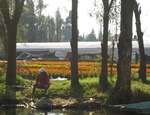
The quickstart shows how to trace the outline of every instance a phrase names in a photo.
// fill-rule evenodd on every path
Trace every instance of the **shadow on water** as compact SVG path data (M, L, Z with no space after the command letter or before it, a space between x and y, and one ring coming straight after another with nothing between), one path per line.
M4 95L2 100L5 102L6 105L11 105L11 104L16 102L16 88L13 87L13 86L9 85L6 86L6 92L5 92L5 96ZM16 115L16 110L15 109L8 109L4 112L5 113L5 115ZM1 112L0 112L1 113ZM0 115L1 115L1 114Z
M134 113L129 113L129 112L127 113L115 111L111 111L106 109L104 110L84 110L72 109L68 110L62 109L63 110L58 109L57 111L57 109L49 111L44 110L30 109L31 108L27 109L19 108L15 109L5 108L0 108L0 115L140 115L142 114Z

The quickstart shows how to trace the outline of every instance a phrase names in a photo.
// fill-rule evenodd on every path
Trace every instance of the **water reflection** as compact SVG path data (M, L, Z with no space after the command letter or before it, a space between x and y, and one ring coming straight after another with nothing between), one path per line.
M117 112L113 112L108 110L92 110L88 111L82 110L55 110L47 111L41 110L25 109L22 108L21 110L21 108L17 109L10 109L10 108L8 109L0 108L0 115L125 115L125 114Z

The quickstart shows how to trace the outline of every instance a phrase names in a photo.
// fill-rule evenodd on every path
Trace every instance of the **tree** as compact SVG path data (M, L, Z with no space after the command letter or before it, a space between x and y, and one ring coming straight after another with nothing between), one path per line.
M45 25L45 20L46 20L44 15L42 15L42 11L47 7L44 3L43 0L38 0L38 3L36 7L37 13L38 22L37 27L38 31L37 36L38 34L37 39L38 40L36 41L41 42L45 41L46 37L47 36L43 36L46 35L46 31L45 28L46 30Z
M7 37L6 33L7 35L6 29L6 25L5 27L4 21L2 17L2 13L0 11L0 18L1 16L0 21L0 34L1 32L0 37L0 44L2 44L1 47L2 51L5 51L3 52L4 54L3 53L4 57L7 57Z
M136 0L135 1L135 5L134 10L136 21L136 28L138 37L138 41L140 56L140 62L139 75L140 79L141 78L143 83L146 83L147 82L146 77L146 59L144 47L143 40L143 32L141 30L141 23L140 18L141 10L141 6L139 9L139 4L137 4Z
M84 33L83 36L79 35L78 40L79 41L84 41Z
M46 42L47 40L47 26L48 26L46 21L46 17L43 15L41 15L40 20L40 25L37 26L39 27L38 34L38 40L36 41L41 42Z
M133 14L134 2L130 0L121 0L121 31L118 46L118 55L117 72L117 79L115 87L115 95L113 95L116 99L118 103L129 103L131 98L132 91L131 90L131 66L132 42L132 22Z
M104 8L103 21L103 29L104 27L103 32L103 39L101 44L102 50L102 64L101 75L99 81L100 85L103 87L107 86L107 81L108 83L107 78L107 66L108 60L107 62L108 54L107 56L108 52L107 54L108 48L108 28L109 16L109 12L114 0L111 0L109 4L109 0L102 0Z
M72 10L71 12L70 10L69 15L66 19L67 20L63 23L62 30L62 35L63 41L69 41L71 39L72 29L71 31L72 27L72 19L71 21L72 15Z
M35 42L38 37L37 36L38 31L37 27L38 23L38 20L35 13L35 6L33 0L26 0L22 14L21 18L20 19L19 25L21 25L25 26L26 30L27 30L26 33L24 31L25 35L25 36L22 37L22 41L25 42Z
M102 41L103 37L102 32L100 29L98 36L98 40L101 41Z
M6 79L6 83L7 85L11 85L16 83L16 39L17 27L23 8L24 4L24 0L14 0L14 7L13 5L11 10L9 7L10 6L8 1L6 0L1 0L0 2L0 6L1 10L6 26L7 30L8 44L8 51L7 62L8 60L7 68Z
M70 41L72 34L72 11L69 11L69 14L65 21L64 23L63 21L62 28L62 40L63 42L67 42ZM83 41L83 37L79 35L79 34L78 32L79 37L78 35L78 41ZM79 30L78 29L78 31L79 31Z
M50 18L50 16L48 16L47 19L47 38L48 42L53 42L54 41L55 33L55 25L54 18Z
M27 42L27 38L26 37L28 29L26 27L20 20L18 25L17 29L18 27L17 32L17 41L15 42Z
M37 1L37 5L35 7L35 4L33 0L26 0L24 7L24 8L20 21L20 25L24 25L27 30L26 35L27 36L23 36L22 41L25 42L44 42L49 41L49 40L48 36L49 37L51 33L50 34L49 22L50 18L49 16L47 17L43 15L42 14L43 10L47 7L46 6L43 2L43 0L39 0ZM52 32L56 30L54 28Z
M55 24L56 28L56 30L55 28L56 32L55 41L58 42L62 41L61 38L61 28L63 21L61 17L61 13L60 13L59 9L57 9L56 14L56 26Z
M72 54L71 61L71 84L72 88L76 88L76 86L79 86L78 71L78 31L77 27L78 29L77 22L77 13L78 15L77 10L78 4L78 0L72 0L72 40L70 41L71 45Z
M91 33L86 36L86 41L97 41L95 33L96 32L92 29Z

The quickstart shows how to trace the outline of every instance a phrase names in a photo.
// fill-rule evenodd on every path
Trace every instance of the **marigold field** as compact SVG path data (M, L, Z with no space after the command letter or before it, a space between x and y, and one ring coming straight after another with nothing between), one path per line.
M29 61L26 63L22 63L22 64L21 68L18 67L21 63L21 61L17 61L17 69L17 73L19 73L19 71L23 71L25 73L32 72L30 73L34 74L38 73L40 68L42 67L45 68L48 73L53 76L60 77L70 77L71 72L70 67L70 62L68 61ZM99 62L78 62L78 72L79 76L86 77L90 76L93 77L99 76L101 68L101 63ZM112 74L116 74L117 72L117 64L113 64L113 68L111 69L111 65L109 63L108 66L108 73L110 73L112 71ZM5 61L0 61L0 73L5 73L6 71L6 65L7 65ZM131 66L132 70L131 68L132 73L138 73L139 68L139 64L132 64ZM147 64L147 74L149 74L150 72L150 64Z

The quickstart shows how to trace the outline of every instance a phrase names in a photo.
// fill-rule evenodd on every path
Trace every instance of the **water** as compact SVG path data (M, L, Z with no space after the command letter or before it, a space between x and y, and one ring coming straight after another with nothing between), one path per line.
M124 113L116 112L108 110L64 110L66 109L62 110L55 110L47 111L28 109L22 109L24 108L20 109L22 108L15 109L7 108L8 109L2 108L0 108L0 115L125 115Z

